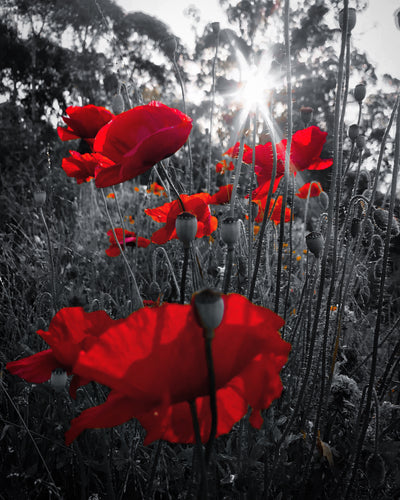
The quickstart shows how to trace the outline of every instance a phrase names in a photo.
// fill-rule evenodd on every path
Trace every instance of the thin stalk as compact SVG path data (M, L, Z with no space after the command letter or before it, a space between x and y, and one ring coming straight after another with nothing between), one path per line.
M135 276L132 270L126 257L125 253L122 249L116 234L114 225L111 218L107 205L107 200L104 192L104 188L100 190L102 194L103 199L106 213L116 242L122 256L127 269L130 276L132 280L133 289L133 293L132 302L134 310L139 309L143 307L143 303L138 287Z
M168 181L169 184L172 190L176 196L181 206L183 212L184 210L185 212L185 207L183 202L178 191L175 186L167 171L162 162L158 162L157 166L163 173L163 174Z
M244 148L244 131L240 135L240 142L238 156L235 163L235 167L234 171L235 175L234 182L232 190L230 205L230 213L231 217L234 217L235 205L236 195L240 176L243 156Z
M219 46L220 32L219 28L218 28L215 53L212 66L212 76L211 99L210 121L209 128L209 143L208 156L207 169L206 190L209 194L211 191L211 171L212 139L213 120L215 97L215 72L218 53Z
M347 488L345 498L349 498L352 490L365 437L368 426L370 415L369 416L377 366L377 359L379 339L382 317L385 284L388 262L391 231L396 197L397 179L399 174L400 160L400 112L397 113L395 144L394 160L391 189L391 193L387 228L385 238L385 243L380 283L378 303L376 319L373 342L373 352L371 362L371 368L366 399L366 404L363 423L360 433L350 478ZM398 96L397 102L400 100Z
M184 245L184 259L183 263L181 279L180 294L180 304L184 304L185 298L186 279L189 260L190 250L190 245Z
M249 296L250 289L251 285L252 261L253 255L253 242L254 238L253 219L253 209L252 196L253 186L255 178L255 160L256 152L255 150L256 146L257 124L257 108L254 114L253 131L253 144L252 159L251 174L249 188L249 203L248 234L248 281L247 296Z
M207 499L207 491L208 487L207 482L207 474L206 465L201 438L199 422L197 413L196 404L194 400L189 402L193 425L196 443L196 447L200 469L199 499Z
M223 287L223 293L228 294L231 277L233 263L234 245L229 245L227 250L225 266L224 282Z
M46 221L42 207L39 207L39 212L45 229L47 240L48 251L49 255L50 273L51 290L52 290L51 294L52 298L53 316L57 310L56 292L55 281L55 276L53 258L52 248L50 234Z
M209 438L206 446L205 459L207 465L210 459L217 430L217 418L218 420L216 397L216 389L215 374L213 358L212 351L212 345L213 331L206 331L205 338L205 347L207 364L209 380L209 395L210 399L211 421L211 426Z
M151 470L146 494L146 498L152 498L153 493L156 474L163 445L164 442L161 439L157 441L157 445L153 455Z
M281 278L282 258L285 225L285 214L287 202L290 165L290 154L292 138L292 130L293 126L292 121L292 93L291 72L290 49L290 35L289 31L290 9L290 0L286 0L284 10L284 34L286 57L286 69L287 91L287 104L288 126L288 133L285 158L284 189L283 196L280 223L278 256L275 300L274 311L278 314L279 306Z

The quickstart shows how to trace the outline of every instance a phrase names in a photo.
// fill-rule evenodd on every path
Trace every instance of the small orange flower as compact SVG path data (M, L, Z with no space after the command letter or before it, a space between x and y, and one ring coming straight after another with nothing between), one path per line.
M157 196L161 196L162 195L166 197L167 195L165 191L164 187L155 182L153 182L147 190L147 193L152 193Z
M107 198L115 199L115 194L113 193L109 193L107 196Z

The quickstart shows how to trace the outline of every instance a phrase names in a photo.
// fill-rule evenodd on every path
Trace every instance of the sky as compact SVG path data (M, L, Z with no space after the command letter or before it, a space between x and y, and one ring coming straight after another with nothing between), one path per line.
M390 73L394 77L400 79L400 31L396 27L394 19L394 12L400 8L400 0L369 0L369 4L365 12L357 14L357 24L353 31L353 43L358 49L367 53L370 61L377 69L378 74ZM155 16L170 26L173 33L183 39L189 47L193 46L194 35L191 23L184 14L184 10L194 3L202 15L198 30L200 34L208 22L219 21L222 27L228 27L227 19L217 0L204 0L196 3L190 0L116 0L119 5L127 11L141 11Z

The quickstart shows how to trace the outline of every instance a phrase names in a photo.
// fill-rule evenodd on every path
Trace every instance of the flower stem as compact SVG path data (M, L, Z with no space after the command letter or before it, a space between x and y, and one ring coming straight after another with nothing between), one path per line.
M233 245L229 245L227 250L225 268L224 280L223 289L223 294L228 294L231 277L233 261L234 247Z
M185 207L183 202L178 191L168 173L162 162L159 162L157 165L163 173L163 174L168 181L169 184L173 192L175 193L183 211L185 211Z
M196 447L200 469L200 475L199 498L202 499L207 499L207 476L206 465L204 457L203 448L201 438L199 422L197 413L196 404L194 400L189 402L193 425L196 443Z
M234 171L235 175L234 182L232 190L230 205L230 213L231 217L234 217L235 206L235 202L238 185L241 171L241 167L243 158L244 146L244 130L240 134L240 142L238 156L235 163L235 169Z
M180 294L180 304L184 304L185 296L186 281L188 264L189 263L190 245L184 245L184 259L183 263L181 279Z
M257 135L257 107L254 114L253 131L253 145L252 158L251 175L249 189L249 204L248 235L248 281L247 296L249 296L251 285L251 280L253 253L253 242L254 238L253 221L253 208L252 197L253 187L255 176L256 137Z
M207 465L210 459L217 430L217 421L218 415L217 415L216 392L215 374L214 367L212 352L212 340L214 333L212 330L205 330L205 345L207 365L208 369L209 381L210 409L211 409L211 426L209 438L206 446L205 459Z

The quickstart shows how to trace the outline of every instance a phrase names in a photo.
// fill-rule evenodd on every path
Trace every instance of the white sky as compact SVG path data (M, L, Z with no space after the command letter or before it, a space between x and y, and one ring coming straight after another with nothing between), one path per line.
M377 69L378 74L389 73L400 80L400 31L395 28L394 13L400 6L400 0L369 0L369 5L364 13L357 14L357 24L353 31L353 43L359 49L367 53L371 62ZM191 47L193 43L194 35L188 19L182 12L191 5L195 5L201 11L201 21L198 30L201 34L205 24L214 21L220 21L223 28L228 26L226 17L217 0L202 0L198 2L186 0L116 0L118 4L127 11L141 11L157 17L171 27L173 33L180 37Z

